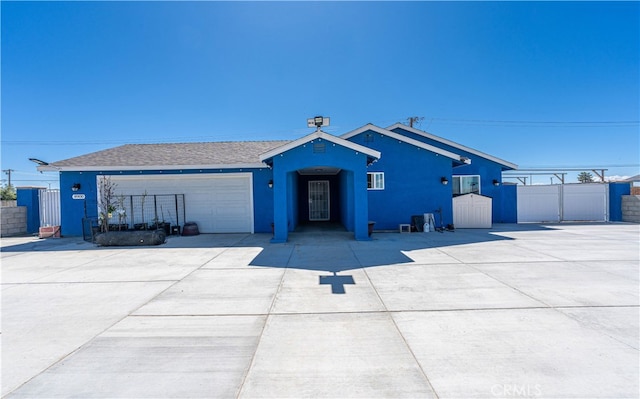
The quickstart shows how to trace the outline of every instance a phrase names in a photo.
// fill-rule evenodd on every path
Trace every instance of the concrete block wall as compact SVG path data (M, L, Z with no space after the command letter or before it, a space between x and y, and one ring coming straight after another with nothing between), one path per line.
M640 223L640 195L626 195L622 197L622 220L625 222L633 222Z
M22 235L27 233L27 208L23 206L18 207L4 207L0 208L0 214L1 218L0 223L0 236L4 237L9 236Z

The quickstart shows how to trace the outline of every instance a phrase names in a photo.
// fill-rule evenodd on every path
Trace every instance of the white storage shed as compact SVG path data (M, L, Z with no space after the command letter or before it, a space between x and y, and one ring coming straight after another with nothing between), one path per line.
M453 198L453 219L455 228L492 228L492 198L476 194L467 194Z

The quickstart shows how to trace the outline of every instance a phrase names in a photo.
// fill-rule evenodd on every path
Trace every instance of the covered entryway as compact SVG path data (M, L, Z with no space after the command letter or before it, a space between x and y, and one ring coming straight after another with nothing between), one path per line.
M133 195L141 195L145 193L149 195L184 194L185 210L185 220L197 223L201 233L254 233L253 204L252 177L251 173L224 173L226 174L150 175L111 176L112 182L116 184L116 194Z
M336 221L342 224L348 231L352 231L357 240L368 240L368 208L366 179L368 166L380 157L379 152L334 136L318 130L312 134L277 148L262 155L260 160L273 168L274 217L274 237L272 242L286 242L290 231L294 231L300 223Z

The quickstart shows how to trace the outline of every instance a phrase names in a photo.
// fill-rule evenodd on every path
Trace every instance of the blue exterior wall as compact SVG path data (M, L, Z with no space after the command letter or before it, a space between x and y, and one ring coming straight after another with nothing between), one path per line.
M339 174L340 198L339 198L341 214L340 212L341 219L340 220L344 227L349 231L354 231L354 226L355 202L353 190L348 189L354 185L354 177L352 171L342 170Z
M287 173L287 183L288 187L287 198L287 231L293 231L299 223L298 214L299 216L298 191L299 193L298 176L297 172L294 171Z
M517 184L506 184L498 186L499 192L494 198L492 203L493 209L493 221L496 223L517 223Z
M507 168L498 163L429 138L415 134L399 127L392 130L397 133L416 140L454 153L469 158L472 163L468 165L456 166L453 170L453 175L480 175L480 194L492 198L492 208L493 214L492 221L495 223L514 223L518 220L513 218L513 213L517 206L515 194L509 188L505 189L502 188L502 170ZM501 184L498 186L494 186L493 181L495 179ZM513 199L513 203L509 202Z
M451 159L372 131L366 131L348 139L349 141L366 146L381 152L381 158L368 168L368 172L384 172L384 190L368 190L369 216L370 220L375 222L374 228L378 230L397 229L400 223L411 223L411 215L421 215L442 209L442 225L453 223L452 208L452 186L441 184L441 178L445 177L451 182L453 160ZM441 220L435 220L439 224Z
M622 195L630 195L631 189L630 183L609 183L609 220L612 222L622 222Z
M299 208L297 207L298 187L297 171L301 169L324 166L338 168L344 171L353 171L353 185L344 185L342 190L344 198L352 199L352 222L344 223L346 227L353 226L354 237L358 240L368 240L367 226L368 214L366 183L366 169L367 155L319 138L306 144L298 146L273 157L274 205L274 236L271 242L287 242L288 232L294 229L298 222ZM313 142L322 142L326 144L325 152L315 153L313 147ZM348 200L340 199L341 203Z
M84 217L97 218L98 214L97 209L97 180L98 172L60 172L60 193L61 215L61 234L67 236L82 236L82 221ZM76 200L72 198L72 194L85 194L85 200ZM80 183L81 187L77 192L73 192L71 188L74 183Z
M17 200L17 206L25 206L27 210L27 233L39 233L40 221L39 196L40 188L16 188Z
M139 176L160 174L167 175L181 174L186 175L195 174L252 172L253 176L254 231L261 233L271 232L271 223L273 219L273 189L268 187L268 183L273 177L271 170L264 168L259 169L229 169L167 170L107 172L60 172L61 208L61 234L69 236L82 236L82 219L86 217L91 218L98 218L97 205L98 201L97 184L97 176L120 175L135 175ZM85 194L85 200L78 200L72 199L72 194ZM81 187L76 193L70 189L74 183L80 183Z
M271 169L265 168L260 169L253 169L253 182L254 222L254 231L257 233L272 233L271 224L273 221L273 188L268 188L269 181L273 179L273 175Z

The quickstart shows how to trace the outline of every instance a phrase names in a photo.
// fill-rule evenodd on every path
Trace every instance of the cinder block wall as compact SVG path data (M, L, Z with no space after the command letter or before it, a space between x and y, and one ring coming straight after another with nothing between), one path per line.
M626 195L622 197L622 220L625 222L633 222L640 223L640 195Z
M1 218L0 223L0 236L4 237L9 236L22 235L27 233L27 208L23 206L18 207L4 207L0 208L0 214Z

